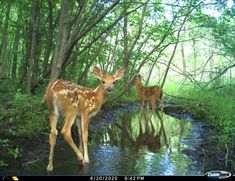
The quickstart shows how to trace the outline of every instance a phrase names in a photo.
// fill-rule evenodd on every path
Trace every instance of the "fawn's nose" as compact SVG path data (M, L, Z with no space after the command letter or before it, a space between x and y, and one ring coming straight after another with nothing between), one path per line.
M113 88L112 87L108 87L107 90L108 92L112 92Z

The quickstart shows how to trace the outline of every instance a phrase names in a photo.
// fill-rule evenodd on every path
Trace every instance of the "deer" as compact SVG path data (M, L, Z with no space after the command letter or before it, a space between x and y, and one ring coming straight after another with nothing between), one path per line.
M159 107L161 111L162 114L163 110L163 99L162 101L163 92L162 88L159 86L153 86L145 87L141 82L141 76L139 75L137 75L133 78L132 82L136 87L138 94L140 98L140 112L142 111L145 101L151 101L152 111L153 112L155 112L156 108L156 101L159 101ZM149 105L149 102L148 103Z
M49 114L50 128L51 128L49 136L50 151L49 156L49 162L47 167L47 171L53 171L53 161L54 149L56 142L58 132L56 128L58 118L63 114L65 119L64 125L61 130L61 134L76 154L77 158L81 161L82 165L89 164L88 147L88 132L89 120L97 114L106 100L109 94L113 91L116 81L122 78L125 72L125 68L117 70L113 75L104 75L102 71L96 66L95 66L93 70L93 74L100 80L100 84L95 88L90 88L86 87L64 80L59 79L48 84L44 95L44 99L47 105L48 110ZM76 118L76 124L77 124L79 139L79 150L76 146L71 135L71 128Z

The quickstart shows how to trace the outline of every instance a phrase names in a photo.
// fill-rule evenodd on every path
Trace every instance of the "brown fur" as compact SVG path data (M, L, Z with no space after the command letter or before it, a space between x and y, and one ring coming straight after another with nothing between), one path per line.
M140 75L136 75L138 76L135 76L132 82L134 83L136 87L140 98L141 103L140 104L140 110L142 110L144 105L144 102L147 101L151 101L152 109L153 112L155 112L156 108L156 101L158 101L159 99L160 105L159 106L162 112L163 110L163 105L162 101L163 91L161 87L159 86L151 86L147 87L143 86L141 82L141 78Z
M56 143L57 133L56 124L61 112L64 115L65 119L64 125L61 131L62 135L77 155L78 159L82 160L82 164L89 163L88 150L88 131L89 119L97 114L101 108L102 104L104 103L109 92L113 90L115 81L123 77L125 69L118 70L114 75L104 75L98 67L94 67L93 73L100 80L100 84L94 89L89 88L78 85L68 81L62 80L58 80L51 83L47 86L46 91L44 96L44 100L46 101L49 112L49 115L51 130L49 138L50 144L50 150L49 163L47 168L48 172L53 170L53 161L54 147ZM79 136L79 150L73 140L71 134L71 128L76 118L77 123Z

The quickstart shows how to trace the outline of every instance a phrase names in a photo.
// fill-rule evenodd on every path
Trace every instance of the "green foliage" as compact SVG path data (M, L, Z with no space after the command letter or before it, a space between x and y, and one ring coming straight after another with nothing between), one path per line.
M20 156L20 153L19 148L14 148L16 149L11 149L9 152L10 156L11 154L13 158L16 159Z
M0 96L1 94L0 99L0 110L6 108L8 105L9 107L9 100L12 100L14 96L16 89L15 82L12 80L4 79L0 79Z
M8 165L9 164L5 163L5 161L1 159L3 158L4 159L9 158L7 159L15 160L21 156L20 149L18 148L16 148L11 144L9 139L0 139L0 146L1 144L0 151L0 166L1 168L8 167Z
M0 125L4 127L6 129L1 130L0 133L10 137L14 136L31 138L37 136L44 134L49 131L47 112L44 106L41 102L43 100L39 97L34 96L29 98L27 95L17 92L11 102L12 108L5 111L2 111L1 114L0 118L1 122Z
M235 108L234 100L235 96L235 86L226 86L221 89L216 90L216 88L204 89L192 84L187 86L175 88L175 90L173 86L169 86L166 92L174 92L174 96L175 95L182 97L182 94L185 99L178 98L174 99L175 103L178 104L183 105L187 111L191 112L195 118L201 119L206 121L215 127L219 129L221 134L220 138L223 143L230 143L235 142L235 124L234 120L235 116L234 112Z
M7 165L3 160L0 160L0 168L4 168L8 167L8 163Z
M49 129L48 119L48 115L47 111L42 103L42 98L37 96L29 97L27 95L23 94L18 91L13 94L11 89L9 89L9 92L5 92L5 96L9 98L11 95L11 99L7 102L9 105L8 109L4 110L0 110L0 127L2 128L0 131L1 138L0 139L0 167L5 168L13 162L21 157L21 151L20 146L17 140L21 140L35 139L40 138L46 135L48 135Z
M129 103L133 103L134 102L139 101L139 96L135 87L133 85L130 90L131 91L126 93L121 97L121 101Z

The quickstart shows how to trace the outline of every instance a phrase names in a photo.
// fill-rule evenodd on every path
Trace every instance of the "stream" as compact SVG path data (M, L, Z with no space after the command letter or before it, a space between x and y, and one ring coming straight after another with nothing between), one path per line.
M200 163L193 155L197 154L197 149L202 143L202 134L204 130L204 126L202 122L193 120L189 115L184 116L184 119L177 118L163 113L163 119L161 119L159 114L144 111L141 113L138 111L133 111L133 108L127 108L123 107L123 111L119 108L118 112L102 111L91 121L89 129L89 143L88 147L90 163L88 165L82 166L77 159L75 154L66 142L65 142L60 133L57 140L62 140L55 146L54 161L54 170L50 175L203 175ZM48 154L42 159L36 159L23 164L22 168L17 168L8 172L20 175L48 175L46 171L48 160ZM46 147L49 153L49 144L47 143ZM75 142L78 146L78 139L75 138Z

